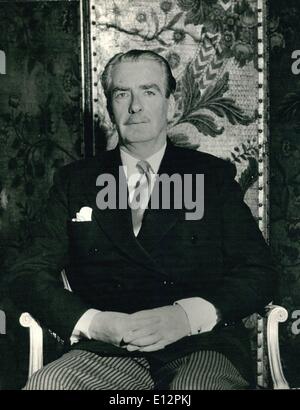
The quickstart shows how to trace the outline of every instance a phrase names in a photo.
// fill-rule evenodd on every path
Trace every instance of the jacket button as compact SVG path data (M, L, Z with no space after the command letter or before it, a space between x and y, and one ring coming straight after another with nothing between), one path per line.
M195 234L194 233L191 237L191 241L194 245L197 241L198 239L198 236Z
M174 285L174 283L175 282L171 281L164 280L163 283L163 285L167 286L168 285Z

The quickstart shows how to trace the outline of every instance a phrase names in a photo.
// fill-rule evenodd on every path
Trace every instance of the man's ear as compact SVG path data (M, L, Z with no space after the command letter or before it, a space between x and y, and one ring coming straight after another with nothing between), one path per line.
M115 125L115 121L113 113L111 108L108 104L107 106L107 110L111 121L113 125L114 123Z
M175 113L175 99L172 93L169 98L168 105L167 119L168 123L172 121Z

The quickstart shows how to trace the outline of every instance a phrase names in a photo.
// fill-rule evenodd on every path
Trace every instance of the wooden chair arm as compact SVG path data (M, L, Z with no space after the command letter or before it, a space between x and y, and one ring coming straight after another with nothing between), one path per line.
M19 321L22 327L29 328L30 349L29 352L29 360L28 379L35 372L43 367L43 331L41 327L38 323L29 313L26 312L21 314Z
M280 306L275 305L271 305L267 307L266 317L267 319L267 340L268 354L270 369L271 374L273 382L273 389L290 389L289 385L284 376L280 356L279 339L278 328L278 324L286 321L288 317L288 313L286 309Z
M29 354L29 362L28 379L34 373L43 367L43 329L38 323L28 312L25 312L20 315L19 321L22 327L29 328L30 349ZM61 275L63 283L65 289L71 292L72 291L70 286L66 275L65 270L62 270ZM57 338L55 334L51 332L54 337Z

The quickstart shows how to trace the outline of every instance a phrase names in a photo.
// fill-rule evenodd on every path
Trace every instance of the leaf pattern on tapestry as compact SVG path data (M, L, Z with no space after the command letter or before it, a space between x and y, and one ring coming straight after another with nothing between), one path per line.
M7 30L0 32L0 42L8 49L12 43L15 50L10 62L11 72L3 86L2 94L0 98L0 156L1 168L0 177L2 184L0 195L0 224L4 237L13 235L15 241L21 246L31 237L33 228L43 216L47 195L55 170L65 164L81 157L82 151L82 134L80 120L81 78L78 37L79 9L75 3L68 5L58 2L55 6L41 3L16 5L12 2L4 7L0 6L0 21L5 23Z
M184 23L185 25L192 24L196 25L204 23L210 13L211 7L217 3L217 0L177 0L177 4L183 11L187 12Z
M288 93L287 94L283 99L281 104L279 106L278 112L280 116L283 116L283 118L289 121L296 120L300 125L300 88L298 85L298 89L296 91Z
M238 107L233 99L223 95L229 90L229 73L227 72L214 84L208 86L202 94L195 80L192 65L189 63L186 67L185 72L181 80L181 87L182 91L181 98L182 112L179 118L176 119L175 125L185 123L189 123L196 127L198 131L205 135L215 137L223 133L224 127L218 127L214 116L206 112L209 111L216 116L222 118L226 119L233 125L239 124L244 125L248 125L255 120L255 116L251 117L247 116L240 107Z
M248 160L248 164L247 168L243 171L239 179L239 183L241 187L242 191L244 195L251 186L257 181L258 177L258 162L256 158L252 157L251 156Z
M229 90L228 81L229 83L229 74L227 71L222 78L216 82L216 84L207 88L203 94L200 100L198 107L208 109L218 116L223 118L226 117L230 123L234 125L239 124L244 125L248 125L254 121L255 117L250 117L245 114L241 108L237 106L232 98L227 98L222 96Z

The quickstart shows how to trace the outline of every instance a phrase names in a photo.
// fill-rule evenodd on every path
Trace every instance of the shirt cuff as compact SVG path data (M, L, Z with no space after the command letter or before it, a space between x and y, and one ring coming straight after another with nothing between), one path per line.
M180 305L184 310L188 318L191 330L190 335L195 335L201 333L207 332L212 330L218 321L218 316L217 311L213 304L202 298L198 297L188 298L179 300L174 303Z
M89 309L83 314L77 322L73 330L70 340L71 345L75 343L79 342L80 339L84 337L90 339L91 339L91 337L89 333L89 328L92 321L97 313L101 312L101 311L94 309Z

